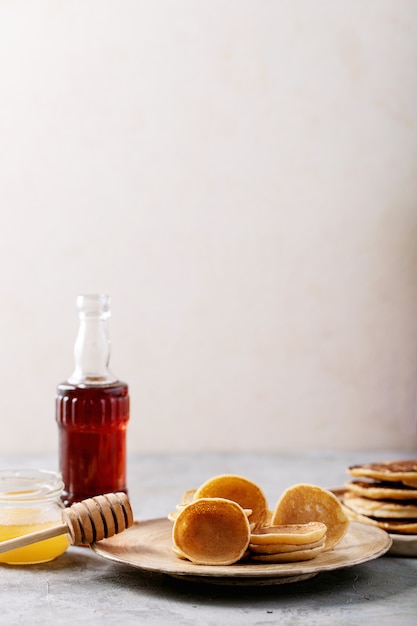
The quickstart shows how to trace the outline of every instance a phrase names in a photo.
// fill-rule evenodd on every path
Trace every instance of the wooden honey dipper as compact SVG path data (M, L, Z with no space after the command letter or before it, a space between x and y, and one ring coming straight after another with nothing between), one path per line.
M69 534L72 545L91 544L119 533L130 527L133 523L133 515L130 503L126 494L122 492L116 492L92 497L73 504L62 511L62 523L45 529L0 542L0 553L15 549L65 534Z

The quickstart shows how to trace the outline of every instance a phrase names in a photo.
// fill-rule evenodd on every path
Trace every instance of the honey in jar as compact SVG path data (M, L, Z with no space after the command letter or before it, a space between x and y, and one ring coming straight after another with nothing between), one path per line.
M63 481L59 473L40 470L20 470L0 470L0 541L16 538L22 535L42 530L61 523ZM40 541L31 545L18 548L0 554L0 563L19 565L26 565L46 562L54 559L66 551L70 543L68 535L62 535Z

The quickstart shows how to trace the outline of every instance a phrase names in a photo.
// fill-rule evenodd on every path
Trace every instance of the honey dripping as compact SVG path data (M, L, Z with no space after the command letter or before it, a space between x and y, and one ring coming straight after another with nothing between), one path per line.
M118 380L109 369L110 347L107 325L110 314L110 298L106 295L83 295L76 298L79 315L79 329L74 349L75 363L75 371L68 380L58 385L56 393L56 418L59 434L59 467L64 483L63 500L66 505L100 494L121 491L127 492L126 477L126 430L129 417L129 392L127 384Z

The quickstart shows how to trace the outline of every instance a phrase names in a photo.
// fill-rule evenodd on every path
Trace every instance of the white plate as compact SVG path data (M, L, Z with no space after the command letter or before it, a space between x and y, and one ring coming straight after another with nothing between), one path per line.
M333 549L323 552L310 561L280 564L263 564L244 562L226 566L209 566L197 565L174 556L172 549L172 522L164 518L135 522L131 528L119 534L90 546L96 553L104 558L144 570L161 573L183 580L225 585L266 585L290 583L311 578L319 573L353 566L377 558L389 550L392 540L388 533L376 527L351 521L348 531L342 540Z
M417 535L402 535L390 533L390 537L392 538L392 545L389 551L390 555L397 556L417 557Z

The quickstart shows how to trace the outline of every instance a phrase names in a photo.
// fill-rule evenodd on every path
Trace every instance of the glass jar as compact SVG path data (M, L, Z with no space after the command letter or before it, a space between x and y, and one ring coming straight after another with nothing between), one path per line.
M0 470L0 542L54 526L62 522L61 514L63 507L61 497L64 485L60 474L52 471L27 469ZM70 543L68 535L60 536L44 540L31 545L0 553L0 563L27 565L50 561L65 552Z

